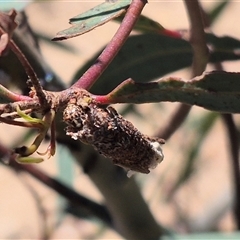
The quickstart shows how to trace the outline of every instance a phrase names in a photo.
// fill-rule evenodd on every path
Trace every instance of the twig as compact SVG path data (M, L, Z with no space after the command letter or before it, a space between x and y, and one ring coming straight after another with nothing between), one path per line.
M105 207L90 200L79 194L66 186L62 183L53 178L52 178L39 169L31 165L25 165L19 164L15 161L11 155L11 152L2 145L0 143L0 157L4 159L8 158L9 160L9 166L15 170L17 171L21 171L29 173L32 176L41 182L48 187L52 189L62 196L66 198L70 203L76 206L80 206L84 207L84 209L88 210L89 213L97 217L104 222L109 226L112 227L112 221L108 211Z
M32 197L35 201L37 209L40 214L41 218L41 226L42 224L41 231L41 238L39 239L45 240L49 240L50 238L50 232L48 227L48 223L47 219L48 215L46 209L45 209L41 198L39 193L36 188L32 185L31 184L28 180L29 179L23 179L23 181L22 181L25 186L30 193Z
M32 83L34 88L35 88L36 94L39 99L40 104L44 107L44 108L48 106L48 102L46 98L45 94L37 76L31 65L25 56L20 49L15 43L12 39L11 39L8 44L11 49L18 58L25 70ZM0 34L4 34L4 30L0 27Z
M112 164L111 162L93 152L91 146L86 145L83 151L79 152L78 148L71 149L71 152L79 164L81 164L84 170L103 195L107 206L111 215L114 220L114 224L118 232L122 235L124 239L138 240L139 239L160 239L165 232L165 231L156 221L142 196L136 183L133 178L127 178L126 173L121 169Z
M186 118L191 109L191 106L184 104L180 104L170 118L170 119L165 127L161 129L157 135L157 136L162 138L166 140L170 138L177 129L179 128Z
M11 92L11 91L0 84L0 91L1 97L4 97L9 100L14 101L23 101L32 100L32 98L30 98L30 97L15 93Z
M22 101L10 103L4 104L0 104L0 115L4 113L11 113L16 112L18 106L21 110L33 109L32 110L32 111L40 108L41 107L38 100L37 99L33 99L30 101Z
M203 22L201 13L201 9L199 5L198 0L185 0L185 4L187 8L190 21L190 35L189 42L191 43L193 50L193 57L192 72L192 76L194 77L202 74L206 67L206 65L208 61L208 49L207 47L205 35Z
M233 118L231 114L222 114L222 117L224 121L227 131L229 138L229 143L231 152L231 156L232 164L231 164L233 175L233 180L235 192L235 202L233 214L234 214L238 230L240 229L240 179L240 173L239 152L239 140L237 128L234 122Z
M37 168L30 165L20 165L18 164L14 161L12 161L10 165L12 167L17 170L19 170L27 172L35 178L58 193L60 195L64 197L72 204L76 206L81 206L93 215L100 219L102 221L106 224L111 227L113 227L112 224L111 218L106 208L105 207L90 200L81 195L69 188L67 186L53 178L50 177L43 172L38 169Z
M133 0L127 11L127 12L119 28L113 38L100 55L96 61L83 75L73 86L76 87L80 88L89 89L112 61L125 42L127 38L131 32L137 20L140 15L142 10L147 2L146 0Z
M208 50L206 42L204 30L204 26L202 20L201 10L199 5L198 0L185 0L185 4L187 8L190 22L190 33L189 42L191 43L193 50L192 76L193 77L197 76L202 74L206 67L208 60ZM164 128L162 128L163 130L158 133L158 137L159 136L166 139L171 137L171 136L181 125L187 117L191 109L191 105L182 104L176 109L175 113L171 116L170 120Z

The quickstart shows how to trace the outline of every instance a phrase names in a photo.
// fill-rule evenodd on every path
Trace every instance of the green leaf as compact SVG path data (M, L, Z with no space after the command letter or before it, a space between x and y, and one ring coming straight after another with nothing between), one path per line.
M142 33L156 33L165 35L171 37L178 38L182 38L181 34L177 31L175 31L169 30L165 28L159 23L143 15L139 15L141 16L138 19L138 20L134 26L134 30L140 31ZM113 20L116 20L114 21L122 22L124 16L122 15Z
M134 30L140 31L144 33L154 33L152 32L158 33L164 30L165 28L159 23L143 15L140 15L140 16L134 27ZM122 15L113 20L115 20L120 23L123 20L124 16Z
M57 34L52 40L56 41L70 38L81 35L94 29L95 28L104 24L116 17L120 16L127 9L131 2L131 0L119 0L113 1L109 0L93 8L86 12L76 16L70 19L70 24L74 25L73 26L65 30L58 32Z
M162 35L154 34L144 34L142 35L131 36L126 42L115 58L91 89L91 92L95 94L106 94L112 90L124 80L130 77L139 82L146 82L160 77L170 72L178 70L182 68L190 66L192 62L192 49L189 43L185 40L167 37ZM74 79L76 79L84 73L95 61L100 52L95 56L75 75Z
M191 66L192 60L192 49L189 43L184 40L165 36L158 34L143 34L139 35L131 36L126 42L115 58L91 89L91 92L95 94L106 94L113 90L117 86L126 79L131 78L138 82L144 83L161 77L174 71ZM218 37L212 34L207 34L208 45L211 45L210 62L217 62L240 59L239 51L236 50L240 48L240 40L229 37ZM101 52L100 51L76 73L73 79L76 80L94 63Z
M216 36L212 34L206 34L207 40L207 42L210 47L211 53L209 61L212 62L219 62L229 60L236 60L240 59L240 52L239 50L240 46L240 42L239 40L228 36L220 37Z
M99 99L105 97L110 103L143 103L167 101L172 102L180 102L192 105L196 105L210 110L219 112L240 113L240 73L218 72L213 72L205 73L203 75L187 81L177 78L172 77L160 79L159 81L150 83L137 83L130 79L125 81L106 96L100 96Z
M42 32L40 32L34 31L35 35L38 39L38 41L43 41L48 44L52 46L50 47L57 47L60 49L58 50L63 50L68 52L75 53L78 51L77 48L74 47L70 45L67 45L66 42L55 42L51 41L51 37Z
M226 8L228 5L230 1L229 0L225 0L223 1L217 2L216 6L207 14L210 20L211 24L216 21L216 20Z

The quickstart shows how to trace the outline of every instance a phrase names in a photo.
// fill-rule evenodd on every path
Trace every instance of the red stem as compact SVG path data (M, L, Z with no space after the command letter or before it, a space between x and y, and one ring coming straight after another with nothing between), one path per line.
M32 83L34 88L35 88L36 94L39 99L40 104L45 107L49 105L48 104L45 94L38 78L34 70L28 60L17 45L15 43L11 38L10 41L9 40L8 45L13 52L21 63L26 73L30 79ZM4 34L5 32L0 26L0 35ZM24 98L23 100L25 100Z
M27 96L22 95L12 92L11 91L0 84L0 96L2 96L9 100L14 102L19 101L25 101L32 100L32 98Z
M92 95L92 97L98 104L105 105L112 104L113 102L109 99L108 95Z
M96 61L83 75L73 86L74 87L88 89L92 86L99 77L111 62L114 58L125 42L131 32L147 1L145 0L133 0L129 7L125 16L118 30L110 42L100 55Z

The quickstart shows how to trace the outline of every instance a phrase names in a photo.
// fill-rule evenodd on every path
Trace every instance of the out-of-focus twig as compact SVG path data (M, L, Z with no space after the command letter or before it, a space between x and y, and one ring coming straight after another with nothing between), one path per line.
M44 107L48 107L48 103L45 94L38 78L34 70L29 62L23 53L20 49L15 43L12 39L8 39L8 45L17 57L21 63L25 70L32 83L34 88L35 88L36 94L38 96L40 104ZM16 12L13 12L11 16L10 14L10 18L9 21L12 20L12 26L15 22ZM5 36L6 34L5 29L3 29L0 25L0 36ZM12 34L11 35L11 30L8 37L10 38Z
M12 51L15 53L19 60L22 64L26 72L32 83L35 90L37 96L38 96L40 104L45 107L49 105L48 104L45 94L38 78L35 72L25 56L13 40L10 40L9 45Z
M87 210L93 215L97 217L102 221L107 224L107 225L112 227L112 221L107 209L103 206L92 201L77 193L66 186L55 179L48 176L37 168L30 165L18 165L14 160L11 164L11 165L14 169L23 171L27 172L32 176L40 181L44 184L60 194L62 196L66 198L71 204L84 207L85 210Z
M71 150L71 152L75 158L82 166L84 170L103 195L107 206L114 222L114 225L118 232L126 239L136 240L141 239L160 239L165 230L157 223L143 198L137 185L133 178L127 178L127 174L120 168L115 166L107 159L92 151L92 146L84 145L84 151L79 152L76 148Z
M205 37L203 21L202 20L201 9L199 5L198 0L185 0L185 4L187 9L188 14L190 23L190 35L188 40L192 46L193 52L192 75L194 77L202 74L206 67L208 60L208 50ZM167 123L157 135L165 139L170 138L173 133L180 127L188 115L191 109L191 106L184 104L180 104Z
M179 105L173 114L171 115L169 120L164 128L160 129L160 131L156 135L166 140L170 138L178 128L179 128L186 118L191 109L191 106L184 104L179 104Z
M9 13L1 12L0 13L0 27L2 31L1 30L0 37L0 56L3 56L7 54L8 50L8 44L16 27L17 27L17 23L15 20L17 13L15 10L11 10Z
M208 61L208 50L206 42L205 34L200 5L199 6L198 0L185 0L185 3L187 10L190 22L190 34L189 41L192 46L193 50L193 57L192 72L192 76L194 77L202 74L206 67L206 65Z
M86 210L93 215L97 217L109 226L112 227L112 221L107 209L103 206L92 201L79 194L73 190L69 188L62 183L55 179L49 176L45 173L32 165L26 165L18 164L11 155L11 152L6 148L2 145L0 143L0 158L7 160L9 160L9 166L15 170L17 171L21 171L29 173L32 176L41 182L48 187L52 189L58 193L60 195L66 198L72 205L81 206Z

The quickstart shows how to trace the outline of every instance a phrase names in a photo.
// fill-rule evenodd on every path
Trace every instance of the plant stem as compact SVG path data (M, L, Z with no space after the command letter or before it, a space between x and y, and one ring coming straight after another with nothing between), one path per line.
M94 153L91 146L86 145L83 151L79 151L78 148L71 149L71 152L79 164L82 164L83 170L97 187L105 198L105 202L114 221L114 225L117 231L122 235L124 239L129 239L133 240L146 239L156 240L161 238L164 233L164 229L156 222L137 185L134 178L127 178L126 174L123 170L118 168L105 158Z
M208 50L206 42L203 22L202 20L201 9L199 5L198 0L185 0L185 4L187 9L188 14L190 23L190 33L189 42L191 43L193 50L192 76L193 77L197 76L202 74L206 67L208 60ZM158 137L159 136L166 139L171 137L171 136L182 124L187 117L191 109L191 105L180 104L177 108L164 128L162 128L163 130L158 133Z
M64 197L72 204L76 206L80 206L84 208L91 214L97 217L102 221L106 223L108 226L112 226L111 219L110 215L105 207L90 200L81 195L69 188L67 186L53 178L47 175L43 172L35 167L34 167L30 165L18 165L14 160L13 164L15 169L19 169L19 170L27 172L35 178Z
M179 104L179 105L175 111L170 118L166 126L162 129L161 129L157 135L157 136L162 138L166 140L170 138L177 129L179 128L186 118L191 109L191 106L184 104Z
M58 193L62 196L66 198L69 202L75 206L80 206L87 210L89 213L97 217L104 222L109 226L112 227L112 221L108 211L105 207L90 200L79 194L73 190L69 188L62 183L55 179L49 176L45 173L39 169L31 165L26 165L18 164L13 158L10 151L2 145L0 143L0 157L3 158L8 158L9 160L9 166L12 168L16 171L21 171L29 173L32 176L41 182L48 187L52 189Z
M11 39L8 44L11 49L18 58L25 70L32 83L34 88L35 88L36 94L39 99L40 104L45 107L49 105L48 104L45 94L37 76L31 65L25 56L20 49L15 43L12 39ZM1 27L0 30L0 34L4 34L5 33Z
M30 97L15 93L11 92L11 91L0 84L0 95L1 97L5 97L7 99L11 101L23 101L32 100L32 98L30 98Z
M36 99L31 99L31 101L22 101L10 103L4 104L0 104L0 115L4 113L11 113L16 112L18 106L21 110L32 109L30 110L40 109L41 106L40 105L38 100Z
M201 9L199 5L198 0L185 0L185 4L187 9L190 22L190 35L189 42L191 43L193 50L194 58L193 56L192 72L192 76L194 77L202 74L206 67L206 65L208 61L208 49L207 47L205 35L203 22L202 18Z
M144 7L147 2L146 0L133 0L129 7L123 20L119 28L113 38L100 55L96 61L83 75L73 86L80 88L89 89L95 82L111 62L114 58L123 45L127 39L140 15Z

